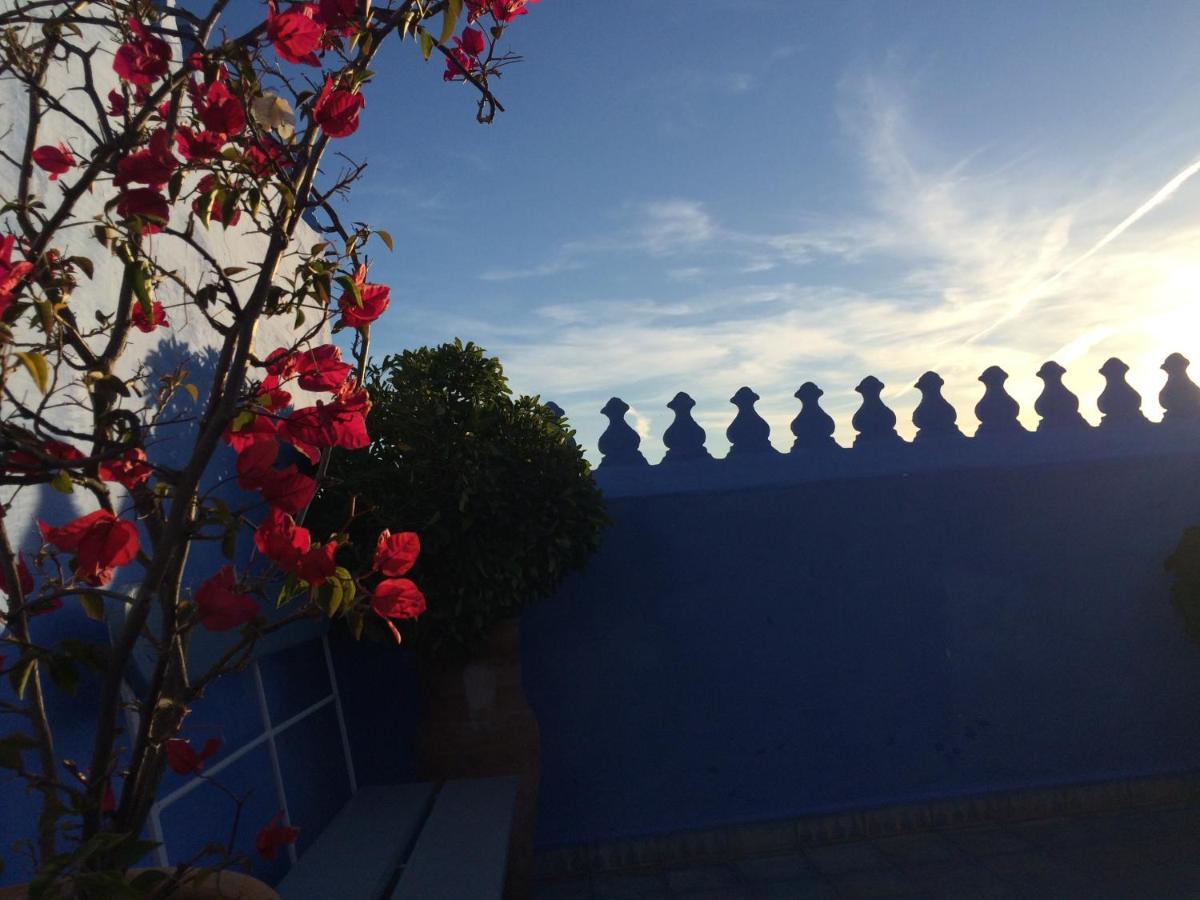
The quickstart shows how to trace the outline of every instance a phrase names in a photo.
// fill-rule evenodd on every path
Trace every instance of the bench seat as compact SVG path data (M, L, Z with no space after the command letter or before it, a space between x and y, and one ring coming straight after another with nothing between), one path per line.
M511 777L449 781L440 787L427 783L364 787L357 792L301 857L276 889L283 900L384 900L500 900L503 894L509 840L518 778Z

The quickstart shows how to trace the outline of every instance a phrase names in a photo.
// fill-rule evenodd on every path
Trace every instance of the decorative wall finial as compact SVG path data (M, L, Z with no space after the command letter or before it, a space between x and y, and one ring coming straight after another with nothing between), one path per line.
M625 421L624 417L631 407L619 398L613 397L606 404L601 411L609 420L609 425L598 441L598 447L603 457L599 467L625 465L648 465L647 461L638 448L641 440L636 431Z
M1101 426L1110 427L1114 426L1146 424L1147 420L1141 410L1142 397L1126 380L1126 375L1130 367L1120 359L1114 357L1107 360L1099 370L1106 380L1106 385L1097 402L1098 408L1102 414Z
M1007 434L1023 434L1027 432L1018 420L1020 408L1018 403L1007 391L1004 385L1009 376L1000 366L990 366L978 378L985 386L984 395L974 409L979 422L975 437L990 437Z
M1044 383L1043 391L1035 402L1035 409L1041 419L1037 430L1056 429L1072 429L1087 428L1088 424L1079 413L1079 399L1063 384L1062 377L1066 370L1054 361L1048 361L1042 365L1036 374Z
M1167 374L1167 380L1159 395L1159 401L1164 409L1163 421L1167 423L1194 422L1200 419L1200 388L1189 378L1187 371L1190 361L1180 353L1169 354L1161 367Z
M962 438L962 433L956 423L957 415L956 410L940 393L945 381L936 373L929 370L921 376L914 385L922 394L921 400L913 414L913 422L918 428L916 442L927 442L931 440Z
M880 446L899 445L904 443L895 430L896 416L882 401L880 397L884 384L874 376L866 376L855 389L863 398L863 402L852 418L852 425L858 433L853 444L857 447L867 445Z
M799 413L791 423L790 427L795 439L791 449L793 453L805 449L832 448L839 447L833 437L835 423L831 416L820 407L819 399L824 393L814 382L805 382L793 395L801 401L802 407Z
M705 447L705 431L693 418L691 412L696 403L687 393L679 392L666 406L675 412L675 419L663 434L663 443L668 448L662 462L673 462L694 459L711 459L711 455Z
M726 431L726 435L731 444L729 456L752 453L775 452L769 440L770 426L755 410L754 405L761 397L748 387L742 386L729 401L737 407L738 412Z

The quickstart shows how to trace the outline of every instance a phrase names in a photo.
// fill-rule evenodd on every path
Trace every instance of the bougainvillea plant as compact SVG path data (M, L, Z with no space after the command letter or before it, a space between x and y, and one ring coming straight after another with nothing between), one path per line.
M515 56L499 49L506 30L535 0L267 0L247 22L248 0L162 4L147 0L105 0L88 3L14 0L0 10L0 77L20 90L20 116L6 108L0 183L0 585L0 665L16 700L2 702L13 728L0 734L0 763L38 794L42 809L31 848L41 896L129 890L125 869L147 852L141 837L165 770L198 775L220 745L193 746L183 724L191 706L214 681L246 665L262 637L307 618L338 618L357 634L369 615L388 623L421 614L425 599L407 575L420 550L417 535L381 533L363 571L341 564L348 528L314 535L303 521L334 449L367 445L369 402L362 386L372 323L389 307L390 289L372 281L367 248L393 244L387 232L341 221L337 204L364 168L322 166L329 149L367 123L372 60L386 43L401 43L445 61L444 79L472 89L481 123L503 110L488 84ZM89 670L95 676L95 721L88 755L64 761L56 750L51 689L69 690ZM108 644L92 644L43 626L68 604L81 604L88 617L114 624ZM278 818L262 825L255 846L268 858L296 836L295 825ZM199 672L189 665L189 643L202 633L221 633L223 650ZM132 883L157 897L172 892L190 870L185 865ZM155 346L173 342L181 348L166 371L150 363ZM143 684L126 678L136 653L151 657ZM347 360L329 338L330 327L353 336Z

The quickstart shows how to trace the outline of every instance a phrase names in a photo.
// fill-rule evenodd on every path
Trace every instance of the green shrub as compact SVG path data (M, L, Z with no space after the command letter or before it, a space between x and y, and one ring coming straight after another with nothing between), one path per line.
M389 356L369 369L366 382L373 404L369 419L372 443L366 450L338 455L332 471L334 485L321 496L316 514L323 520L344 522L354 498L356 515L349 530L359 554L370 552L369 539L381 528L418 531L422 544L421 558L413 575L429 601L426 614L400 630L425 655L467 654L497 621L519 614L530 602L550 595L570 571L581 568L598 546L607 519L599 490L566 422L532 396L512 397L499 361L485 355L483 348L457 341Z

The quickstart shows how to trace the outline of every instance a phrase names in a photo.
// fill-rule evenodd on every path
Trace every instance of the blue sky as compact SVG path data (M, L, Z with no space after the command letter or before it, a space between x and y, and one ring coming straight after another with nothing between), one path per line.
M391 230L397 251L377 253L371 278L393 285L393 308L375 327L378 354L460 337L499 355L515 389L558 401L590 448L605 424L598 410L614 394L631 403L647 456L656 461L676 390L692 393L712 450L723 452L733 393L744 383L757 390L777 448L787 449L796 388L807 379L822 385L842 443L849 443L858 380L874 373L908 435L918 375L935 368L969 433L985 367L1003 365L1028 423L1040 385L1033 373L1045 359L1058 359L1092 420L1103 360L1120 355L1155 418L1163 357L1178 349L1200 364L1200 179L1189 176L1200 155L1200 7L1194 3L801 3L794 0L662 0L656 3L545 0L510 29L509 46L527 58L495 85L508 110L490 127L476 125L469 88L441 84L439 63L424 64L412 44L390 49L370 89L361 131L338 148L371 164L348 205L348 215Z

